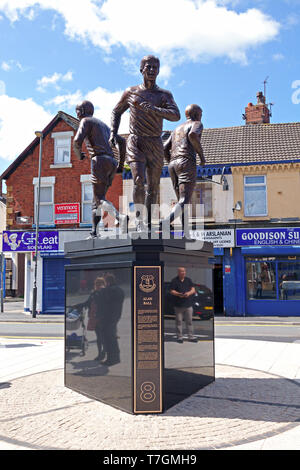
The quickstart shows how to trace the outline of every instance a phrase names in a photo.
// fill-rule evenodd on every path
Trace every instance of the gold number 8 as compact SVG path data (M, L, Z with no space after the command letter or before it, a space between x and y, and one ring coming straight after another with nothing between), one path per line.
M155 385L151 382L144 382L141 386L141 392L140 397L143 402L150 403L154 401L156 397L155 389Z

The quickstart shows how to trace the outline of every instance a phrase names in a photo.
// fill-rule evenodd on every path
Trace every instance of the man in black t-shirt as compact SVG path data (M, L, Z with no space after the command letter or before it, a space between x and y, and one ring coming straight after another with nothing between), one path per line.
M190 278L186 277L186 269L183 267L178 267L178 276L171 281L170 288L170 293L173 297L174 306L176 317L176 326L177 340L179 343L183 343L183 335L182 330L183 316L185 319L189 341L196 342L197 340L193 335L192 314L193 316L193 296L195 293L195 289L193 283Z

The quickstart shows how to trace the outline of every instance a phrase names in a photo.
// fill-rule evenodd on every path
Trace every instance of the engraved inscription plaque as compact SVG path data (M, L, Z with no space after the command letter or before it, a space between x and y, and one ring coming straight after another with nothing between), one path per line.
M134 269L134 413L158 413L162 412L162 353L161 349L162 340L161 297L161 266L135 266Z

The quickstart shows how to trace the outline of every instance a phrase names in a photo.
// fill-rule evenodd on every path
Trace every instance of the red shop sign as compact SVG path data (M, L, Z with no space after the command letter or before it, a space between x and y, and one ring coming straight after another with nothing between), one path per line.
M79 223L80 221L80 203L66 203L64 204L55 204L55 224L72 224Z

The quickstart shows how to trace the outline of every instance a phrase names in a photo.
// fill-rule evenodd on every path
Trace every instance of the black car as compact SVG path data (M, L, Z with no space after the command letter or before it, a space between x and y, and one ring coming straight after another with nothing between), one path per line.
M204 285L200 284L194 284L195 289L196 293L193 296L193 317L205 320L209 319L213 317L213 294L211 290ZM169 315L173 316L175 315L174 306L174 302L172 294L170 294L170 282L166 282L164 285L164 314L165 316Z

